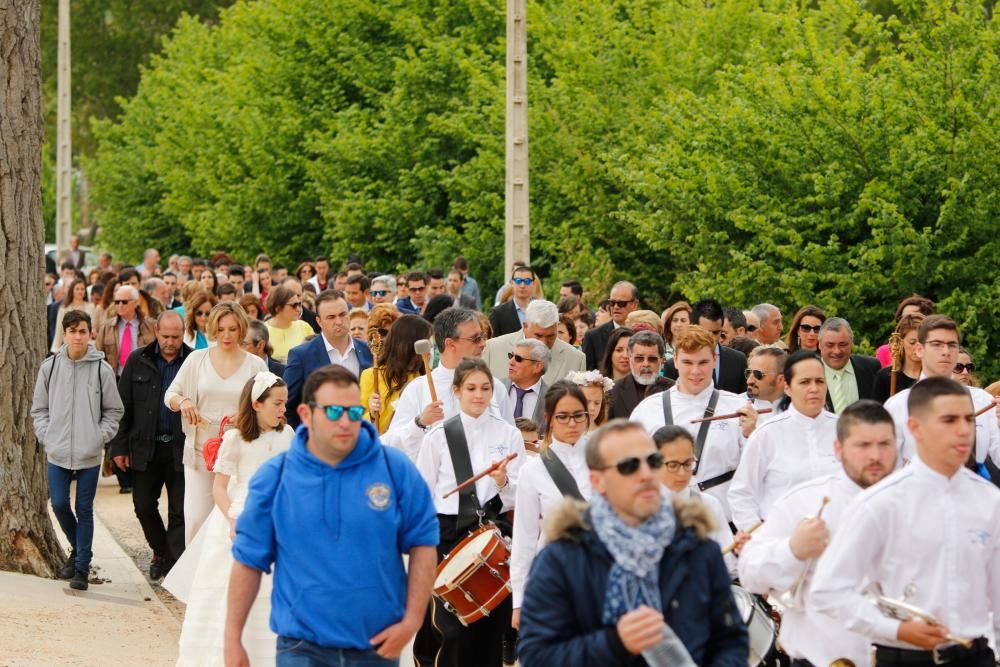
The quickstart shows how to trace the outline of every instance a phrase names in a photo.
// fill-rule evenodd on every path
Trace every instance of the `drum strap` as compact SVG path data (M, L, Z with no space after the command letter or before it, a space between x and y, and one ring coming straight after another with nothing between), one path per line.
M443 428L457 482L460 483L473 477L473 470L467 441L459 414L445 421ZM459 506L456 522L457 534L461 535L467 530L478 524L482 508L476 494L476 485L473 484L459 492Z
M550 477L564 497L571 497L583 501L584 499L580 491L576 482L562 461L547 448L545 448L539 453L543 463Z
M707 438L709 430L711 426L711 422L703 421L700 426L695 443L695 457L696 461L693 474L697 474L700 465L702 454ZM671 393L669 389L666 391L662 392L662 401L665 426L674 424L671 402ZM713 416L719 399L720 393L718 389L713 389L712 393L704 414L704 418L709 418Z

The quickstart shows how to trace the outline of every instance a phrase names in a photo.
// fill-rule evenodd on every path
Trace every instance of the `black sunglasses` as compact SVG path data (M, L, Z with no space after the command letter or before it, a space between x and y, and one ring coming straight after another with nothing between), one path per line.
M768 373L755 369L748 369L750 368L744 370L745 379L748 379L752 376L756 378L759 381L763 380L764 377L770 375L777 375L777 372Z
M759 328L755 325L750 325L749 323L746 327L746 331L751 333L756 331Z
M821 325L814 325L800 324L799 327L800 330L807 333L814 333L818 334L821 328Z
M623 309L630 305L630 304L634 302L634 298L633 300L608 300L607 302L610 308L618 308Z
M527 361L530 362L534 362L538 363L538 360L536 360L512 353L507 354L509 360L513 360L518 363L522 363Z
M130 299L126 299L122 300L116 299L115 301L114 299L114 304L119 305L125 305L132 302L132 300Z
M656 470L660 468L664 465L664 458L662 454L658 452L654 452L644 458L636 457L628 457L620 460L614 464L596 468L598 470L605 470L614 467L621 475L626 476L631 475L638 471L643 459L652 470Z
M955 364L953 372L957 374L960 374L966 371L970 372L970 373L974 372L976 367L974 363L970 362L966 364L958 363Z

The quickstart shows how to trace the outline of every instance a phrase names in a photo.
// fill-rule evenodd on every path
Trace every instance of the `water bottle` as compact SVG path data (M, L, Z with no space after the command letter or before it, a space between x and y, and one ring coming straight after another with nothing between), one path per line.
M697 667L682 642L670 627L664 622L663 627L663 639L656 645L643 651L642 655L649 667Z

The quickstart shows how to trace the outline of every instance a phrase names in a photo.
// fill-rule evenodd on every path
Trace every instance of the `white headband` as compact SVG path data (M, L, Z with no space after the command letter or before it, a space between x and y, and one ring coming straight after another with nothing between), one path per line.
M258 401L260 397L264 393L277 382L281 379L276 375L270 372L262 371L255 375L251 392L251 400Z

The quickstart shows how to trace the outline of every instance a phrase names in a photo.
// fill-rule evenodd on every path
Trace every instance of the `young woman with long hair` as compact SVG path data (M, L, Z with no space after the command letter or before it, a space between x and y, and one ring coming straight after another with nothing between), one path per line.
M379 392L374 392L375 368L370 368L363 371L360 378L360 384L362 403L367 409L365 418L371 421L374 414L378 415L377 423L373 422L381 434L387 430L395 411L395 404L403 388L411 380L424 374L423 360L414 350L414 343L419 340L431 338L433 334L432 326L421 317L416 315L405 315L394 321L381 337L382 346L376 361L378 376Z

